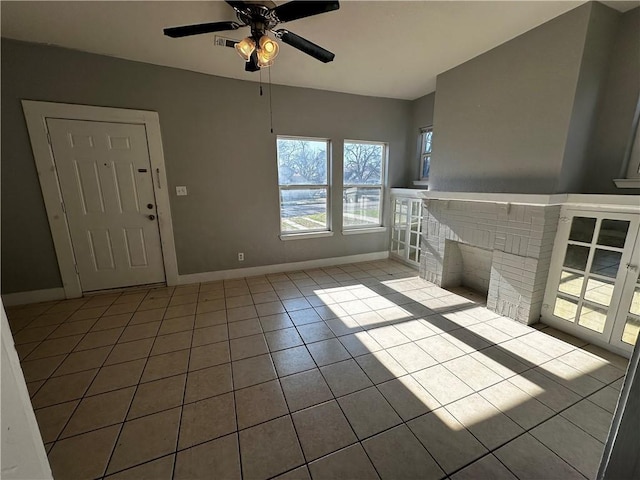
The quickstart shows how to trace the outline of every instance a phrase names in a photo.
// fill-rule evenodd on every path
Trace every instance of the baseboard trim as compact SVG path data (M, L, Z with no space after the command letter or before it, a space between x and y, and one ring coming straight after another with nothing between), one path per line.
M335 257L304 261L236 269L216 271L182 275L178 275L178 285L200 283L269 274L279 273L288 271L327 267L341 264L363 262L381 260L389 258L389 251L377 252L339 257Z
M14 306L35 303L57 300L66 299L65 289L61 287L60 288L46 289L30 291L2 294L2 301L5 306Z

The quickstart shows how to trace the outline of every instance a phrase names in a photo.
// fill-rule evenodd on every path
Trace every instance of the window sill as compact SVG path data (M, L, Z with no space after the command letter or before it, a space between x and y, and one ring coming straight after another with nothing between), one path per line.
M616 184L617 188L640 188L640 179L613 179L614 183Z
M368 228L357 228L342 230L342 234L345 235L370 234L375 233L380 233L387 232L387 227L370 227L372 228L366 227Z
M419 187L428 189L429 185L429 180L415 180L417 181L413 181L414 188L415 187Z
M333 231L320 231L318 232L308 232L296 234L281 234L279 238L283 241L298 240L316 238L333 236Z

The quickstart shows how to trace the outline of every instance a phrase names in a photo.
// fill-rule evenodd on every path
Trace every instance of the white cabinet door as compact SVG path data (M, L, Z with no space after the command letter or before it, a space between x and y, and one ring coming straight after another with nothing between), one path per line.
M637 281L637 272L632 280L628 266L633 266L639 238L639 216L631 214L581 210L564 207L562 211L554 248L543 308L543 320L551 325L597 344L612 346L621 353L630 353L633 344L616 341L616 336L622 336L631 297L630 291ZM630 331L635 323L631 322L625 338L630 339Z
M402 260L410 264L419 265L421 244L422 218L422 200L412 198L394 197L392 201L392 226L390 252L394 257Z
M146 133L144 125L55 119L47 119L53 153L78 271L83 292L136 285L164 282L165 278Z

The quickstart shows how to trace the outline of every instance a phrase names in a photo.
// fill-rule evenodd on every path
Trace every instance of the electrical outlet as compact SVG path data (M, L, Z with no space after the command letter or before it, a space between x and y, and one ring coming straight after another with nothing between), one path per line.
M185 186L176 186L176 195L179 196L186 196L187 194L187 187Z
M242 252L238 253L238 261L244 261L244 253L240 253Z

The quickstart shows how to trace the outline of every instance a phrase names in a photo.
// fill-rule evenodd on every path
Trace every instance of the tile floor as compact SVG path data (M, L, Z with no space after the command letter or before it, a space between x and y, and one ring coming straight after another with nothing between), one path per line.
M135 290L8 309L8 315L38 421L56 479L183 479L187 478L246 479L349 479L594 478L624 375L626 360L542 325L527 327L488 311L463 290L452 293L419 279L414 270L390 260L169 288Z

